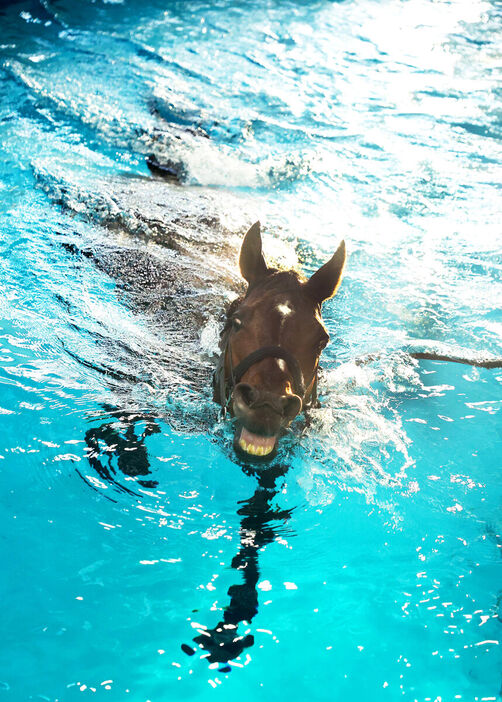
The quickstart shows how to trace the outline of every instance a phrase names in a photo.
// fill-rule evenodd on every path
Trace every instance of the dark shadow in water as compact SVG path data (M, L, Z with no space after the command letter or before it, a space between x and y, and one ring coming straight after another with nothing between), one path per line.
M254 637L250 634L242 636L238 630L239 624L245 622L249 624L258 611L258 600L257 585L259 578L258 553L268 544L274 541L277 535L279 524L290 520L292 509L280 510L271 503L278 492L276 481L287 472L287 468L280 465L274 465L255 472L259 485L249 499L239 503L238 514L242 517L240 527L240 549L232 561L232 568L242 572L244 582L230 586L228 593L230 601L224 612L223 617L214 628L208 629L193 639L199 648L207 652L206 659L211 663L215 662L225 664L241 655L243 651L254 644ZM182 650L189 655L193 655L196 651L186 644L182 644ZM229 672L231 668L224 664L220 672Z
M120 491L135 495L134 491L128 488L116 479L117 470L126 476L138 478L135 482L144 488L155 488L158 483L152 480L139 479L139 476L146 476L150 474L150 463L145 442L147 437L160 432L160 428L155 420L147 414L135 412L129 412L108 406L104 406L109 421L97 427L90 428L85 435L85 440L87 448L87 457L91 467L101 479L111 484Z
M287 472L287 467L279 464L273 464L256 470L248 465L241 465L245 473L257 479L257 486L252 497L238 503L237 514L241 517L239 550L232 560L231 568L242 573L243 581L232 585L228 591L230 601L224 611L222 619L213 627L195 637L194 641L210 663L222 663L221 672L230 672L228 661L238 658L245 650L254 644L254 638L251 634L241 635L238 628L241 623L249 624L258 612L259 551L274 541L284 523L291 518L292 509L283 510L272 504L279 490L277 483ZM90 466L102 480L113 485L117 490L139 497L137 493L122 484L116 477L118 471L126 476L137 478L136 483L144 487L155 488L158 482L142 478L150 473L150 464L146 443L146 438L161 431L157 423L150 415L121 410L108 406L103 406L108 420L99 426L90 428L86 433L87 456ZM189 655L194 655L197 649L182 643L182 650ZM92 487L83 475L78 474Z

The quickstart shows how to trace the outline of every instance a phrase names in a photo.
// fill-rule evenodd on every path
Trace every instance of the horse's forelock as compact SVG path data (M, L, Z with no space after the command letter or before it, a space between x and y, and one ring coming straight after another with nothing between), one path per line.
M271 292L276 293L293 293L300 292L302 285L307 279L301 274L293 270L284 270L272 269L269 274L254 285L249 286L245 298L256 291L267 293Z

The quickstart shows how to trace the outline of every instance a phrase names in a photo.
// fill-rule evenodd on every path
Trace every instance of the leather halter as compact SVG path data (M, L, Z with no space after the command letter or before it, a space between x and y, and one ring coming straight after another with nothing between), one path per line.
M252 352L241 361L237 366L233 366L231 350L229 340L231 328L222 332L225 339L216 369L213 375L213 400L222 406L222 414L225 416L231 401L233 391L235 387L241 380L244 374L255 364L266 358L278 358L284 360L292 376L294 393L301 398L303 410L317 404L317 368L311 383L312 387L308 403L305 402L306 389L303 374L299 363L293 354L279 346L268 346L262 347ZM228 353L230 364L230 379L225 378L225 363Z

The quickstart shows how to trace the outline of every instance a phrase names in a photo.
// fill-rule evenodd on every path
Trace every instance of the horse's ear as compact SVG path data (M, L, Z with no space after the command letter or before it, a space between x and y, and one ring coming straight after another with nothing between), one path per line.
M317 271L313 274L306 284L306 289L311 298L319 305L324 301L334 296L340 283L346 258L346 253L345 242L342 241L332 258Z
M266 274L268 270L262 251L262 244L260 230L260 222L256 222L251 227L244 237L241 247L240 254L239 263L241 274L250 285L254 283Z

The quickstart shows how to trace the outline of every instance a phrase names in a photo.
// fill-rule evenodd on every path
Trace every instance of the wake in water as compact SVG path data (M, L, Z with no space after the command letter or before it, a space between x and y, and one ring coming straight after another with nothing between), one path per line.
M104 375L115 391L115 402L133 412L132 397L137 412L149 407L155 413L161 413L180 430L213 433L219 442L229 442L219 426L212 432L217 413L209 398L210 379L219 350L217 345L222 310L243 288L235 266L240 239L236 224L242 216L241 201L235 197L182 187L159 178L116 177L96 176L90 189L87 174L82 177L74 167L53 173L53 163L37 160L33 165L38 184L55 204L98 225L100 236L91 241L60 242L72 256L85 257L114 280L118 296L142 323L125 342L117 340L106 347L103 335L99 343L103 352L123 366L111 367L107 361L100 362L92 345L84 356L66 347L67 353L81 364ZM373 501L377 486L401 487L413 460L407 452L410 442L402 425L400 414L387 395L404 383L410 392L424 391L410 354L394 357L383 354L358 358L326 373L321 387L323 408L312 411L308 427L296 449L294 437L287 448L312 467L300 479L310 501L329 502L332 491L327 485L351 483ZM430 351L414 353L417 358L453 360L460 358ZM370 366L381 359L383 366L379 371ZM280 458L289 463L288 452ZM465 361L477 365L475 357Z

